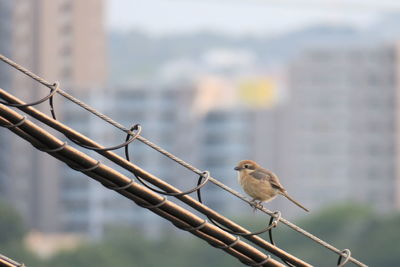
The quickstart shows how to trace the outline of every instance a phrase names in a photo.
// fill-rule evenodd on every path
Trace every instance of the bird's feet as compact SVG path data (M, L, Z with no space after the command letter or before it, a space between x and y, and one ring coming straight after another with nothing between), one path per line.
M250 204L250 205L253 209L254 213L257 209L257 208L261 208L263 207L261 203L262 203L262 201L258 201L254 199L253 198Z

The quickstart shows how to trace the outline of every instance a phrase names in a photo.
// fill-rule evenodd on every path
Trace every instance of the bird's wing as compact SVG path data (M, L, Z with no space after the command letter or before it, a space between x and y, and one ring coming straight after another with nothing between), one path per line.
M272 172L268 170L261 168L258 169L250 173L251 176L256 179L261 180L265 180L270 182L272 186L282 191L286 191L284 187L280 184L278 177Z

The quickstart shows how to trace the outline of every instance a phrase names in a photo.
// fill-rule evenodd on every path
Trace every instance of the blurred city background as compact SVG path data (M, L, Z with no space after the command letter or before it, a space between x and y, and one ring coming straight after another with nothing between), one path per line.
M400 101L400 46L400 3L393 1L265 0L233 1L135 0L0 0L0 52L50 81L60 81L62 89L83 100L127 127L139 122L143 128L142 135L202 170L209 170L214 178L241 192L233 166L241 159L252 159L278 174L290 194L312 211L308 215L281 196L265 206L271 210L280 210L285 218L295 221L312 233L342 249L349 248L355 257L372 266L394 266L400 264L400 168ZM0 251L30 266L110 266L114 264L129 266L241 266L237 260L208 246L204 242L177 230L168 222L55 160L47 154L39 152L4 128L0 130ZM61 121L106 146L123 142L124 134L57 95L56 110ZM144 145L134 142L130 149L134 163L181 189L192 188L198 177ZM269 219L210 183L203 191L204 202L212 208L254 230L260 230ZM279 246L316 266L335 266L337 256L282 225L274 233ZM46 88L0 62L0 87L27 101L40 98L48 92ZM41 104L40 109L48 113L47 104Z

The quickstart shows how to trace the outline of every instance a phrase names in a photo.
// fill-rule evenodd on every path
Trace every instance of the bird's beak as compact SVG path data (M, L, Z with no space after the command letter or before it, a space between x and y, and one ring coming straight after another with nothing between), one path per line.
M239 171L242 169L238 166L237 165L234 169L234 170Z

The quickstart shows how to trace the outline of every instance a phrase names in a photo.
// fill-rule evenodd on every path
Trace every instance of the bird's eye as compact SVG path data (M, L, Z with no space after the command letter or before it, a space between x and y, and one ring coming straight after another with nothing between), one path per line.
M245 163L244 168L249 168L249 166L250 165L246 164Z

